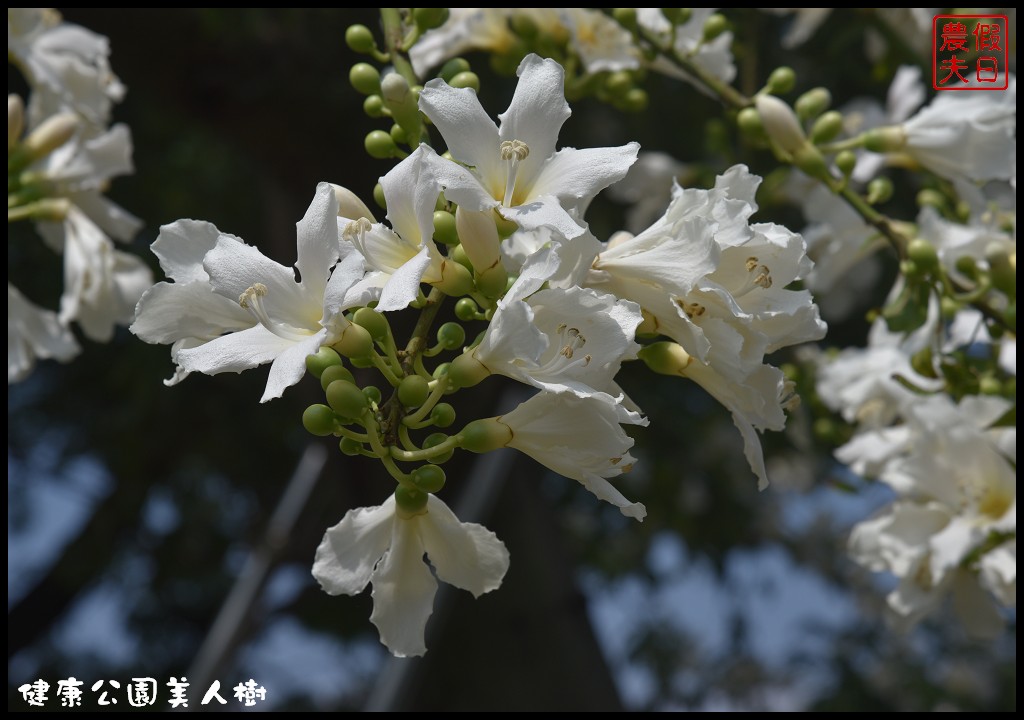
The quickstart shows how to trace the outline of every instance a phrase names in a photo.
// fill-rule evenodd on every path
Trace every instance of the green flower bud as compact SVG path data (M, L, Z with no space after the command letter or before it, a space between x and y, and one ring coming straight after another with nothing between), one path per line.
M667 375L683 375L686 368L692 361L692 357L677 343L664 341L654 343L644 347L639 351L638 356L651 370L657 373Z
M368 406L368 399L357 386L345 380L336 380L329 385L326 391L327 402L334 411L345 418L359 419Z
M458 262L453 262L449 259L441 262L441 280L432 284L448 295L454 297L460 297L469 293L473 287L473 280L470 271Z
M423 442L423 448L428 449L446 442L450 437L444 433L436 432L427 436ZM438 464L442 464L448 461L455 454L453 449L434 457L433 462Z
M824 180L831 180L832 176L824 159L819 150L809 143L805 143L805 145L793 153L793 163L804 172L812 177Z
M428 494L417 488L404 485L399 485L395 491L395 497L399 515L409 517L423 513L427 504Z
M909 278L913 278L921 274L921 270L913 260L909 259L906 259L899 262L900 273Z
M948 296L942 296L940 300L940 311L941 315L944 320L951 320L962 310L962 306L960 302Z
M453 261L463 266L468 272L472 272L473 268L472 264L467 255L464 248L460 244L452 247L449 249L448 258Z
M872 205L886 202L891 199L894 191L893 183L888 177L877 177L869 182L867 189L867 202Z
M324 369L320 377L321 387L325 391L332 382L339 380L343 380L351 383L355 383L353 374L347 368L340 364L336 365L332 365Z
M803 121L808 121L817 117L827 110L831 104L832 99L829 90L823 87L818 87L810 90L801 95L793 105L799 119Z
M766 133L774 145L786 153L794 155L807 144L806 136L795 114L788 104L770 95L758 95L754 100Z
M768 92L775 95L788 93L795 87L796 81L796 76L794 70L787 66L781 66L773 70L769 77L765 87Z
M470 71L465 71L457 74L449 81L449 85L455 88L469 88L478 93L480 86L480 81L478 76L474 73Z
M364 25L356 24L348 27L345 33L345 39L346 43L350 49L357 53L364 54L368 54L372 52L376 45L372 32Z
M647 108L649 101L649 97L647 93L644 89L634 87L626 92L621 98L618 103L622 110L629 112L643 112Z
M402 379L397 390L398 397L403 406L408 407L419 407L425 402L430 394L430 389L426 379L418 375L409 375Z
M716 13L709 16L705 22L703 29L703 40L708 43L729 29L728 22L723 15Z
M408 145L408 138L405 130L399 124L393 124L388 133L396 145L404 144Z
M441 68L438 74L439 77L450 84L452 78L461 73L469 71L471 66L468 61L461 57L457 57L446 62Z
M325 369L331 366L336 366L341 365L342 361L337 352L326 346L322 346L317 352L306 357L305 362L307 370L317 378L321 377Z
M844 176L849 177L855 168L857 163L857 157L855 153L849 150L844 150L837 154L835 158L835 162L840 171Z
M487 418L473 421L466 425L458 435L461 447L471 452L478 453L489 452L506 446L513 438L512 429L495 418Z
M442 8L415 8L412 13L415 24L422 30L429 30L441 26L449 18L449 11L447 7Z
M81 125L78 116L70 112L64 112L49 117L33 130L26 137L21 148L30 162L46 156L69 141Z
M348 456L353 456L360 455L363 450L363 444L349 437L342 437L339 442L339 450L344 454Z
M364 387L361 391L364 396L370 403L378 405L382 402L382 394L379 388L373 385Z
M622 26L632 31L637 27L637 13L636 8L612 8L612 17Z
M605 89L613 96L620 97L626 94L633 86L633 79L631 73L620 70L609 74L605 80Z
M384 104L380 95L373 94L365 98L363 104L363 109L366 115L372 118L379 118L384 116Z
M901 127L897 126L886 126L888 127L876 128L868 131L864 134L865 140L865 148L871 151L881 153L898 151L904 148L906 138L905 133Z
M755 140L762 140L767 137L760 114L755 107L746 107L739 111L736 119L737 125L741 132L750 139Z
M357 63L351 69L349 75L350 84L360 93L364 95L380 94L381 90L381 80L379 71L373 66L367 63Z
M373 309L366 307L357 309L353 316L352 322L366 329L374 340L380 340L384 338L389 334L390 330L389 324L387 318L382 314Z
M332 346L342 355L352 359L368 357L373 351L373 339L369 332L361 326L356 324L350 324L342 333L341 338Z
M932 207L941 211L947 207L947 200L944 194L936 190L927 188L919 191L916 197L916 201L919 207Z
M388 133L381 130L374 130L367 134L364 142L364 146L368 154L375 159L388 159L394 156L397 150L397 146L392 138Z
M455 387L460 388L472 387L479 383L491 374L490 370L476 359L472 353L465 353L454 358L450 365L448 374L450 383Z
M920 375L931 378L937 378L938 376L934 366L932 349L930 347L926 347L916 353L911 358L911 368Z
M459 243L459 237L457 232L455 216L449 212L442 210L436 210L433 215L433 222L434 226L433 239L438 242L447 245L455 245Z
M495 225L500 238L504 239L510 236L520 228L515 221L504 218L495 210L494 215Z
M938 267L938 256L933 244L922 238L915 238L908 243L907 250L907 255L922 272L930 272Z
M422 491L428 493L435 493L441 490L445 483L446 479L444 471L441 467L433 464L428 464L416 468L411 474L411 481Z
M956 260L955 265L956 269L961 273L973 279L977 278L978 274L978 268L975 259L968 255L963 255Z
M996 288L1010 296L1015 297L1016 285L1015 251L1012 255L1006 246L998 242L992 242L985 248L985 258L988 263L993 284Z
M990 375L986 375L981 378L979 382L979 392L983 395L1000 395L1002 392L1002 385L998 378Z
M382 186L379 182L375 186L373 192L373 198L376 204L382 209L386 210L387 208L386 200Z
M435 379L439 379L442 377L447 375L450 368L450 362L444 362L436 366L432 374Z
M454 422L456 418L456 412L452 405L445 403L438 403L432 410L430 416L432 423L438 427L443 428L451 426Z
M503 265L498 263L476 276L476 285L478 290L487 298L499 298L506 291L508 275Z
M466 336L464 328L459 324L455 322L446 322L437 330L437 341L445 350L455 350L462 346L465 342Z
M843 127L843 115L837 111L829 111L820 116L812 126L811 135L812 142L818 144L830 141L840 134Z
M472 298L464 297L456 303L454 312L457 318L465 322L474 320L481 310Z
M8 149L9 155L18 143L24 128L24 105L22 99L17 94L9 94L8 99Z
M321 404L315 404L306 408L303 413L302 420L303 425L307 431L316 436L327 436L333 433L335 428L336 416L333 410L328 406Z

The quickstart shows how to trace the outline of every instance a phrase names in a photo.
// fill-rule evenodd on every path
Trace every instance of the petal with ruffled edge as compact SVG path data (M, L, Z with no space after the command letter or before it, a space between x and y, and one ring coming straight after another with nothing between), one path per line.
M77 355L80 349L71 331L59 323L56 313L37 307L26 299L14 286L8 283L8 383L16 382L26 377L34 366L36 358L53 358L65 362Z
M444 502L433 495L428 495L427 515L416 516L413 521L417 522L421 538L429 559L441 580L470 592L476 597L498 588L509 566L509 554L504 544L493 532L478 524L461 522Z
M337 224L338 200L331 185L325 182L319 182L313 199L302 219L296 223L297 237L297 259L296 263L304 290L309 296L322 297L330 275L330 269L339 258L339 237Z
M327 530L316 552L312 573L326 593L333 595L343 594L358 595L366 587L377 564L391 544L395 515L395 499L392 494L381 506L349 510L339 523Z

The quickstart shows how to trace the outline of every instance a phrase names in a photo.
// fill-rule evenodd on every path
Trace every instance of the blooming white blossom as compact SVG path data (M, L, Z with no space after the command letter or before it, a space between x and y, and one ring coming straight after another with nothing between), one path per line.
M638 69L641 65L641 54L635 43L631 34L617 22L603 12L587 8L557 8L558 15L562 23L568 30L570 38L570 45L580 58L587 73L609 72Z
M52 358L65 362L77 355L80 349L71 331L60 323L55 313L36 306L24 297L10 282L8 288L8 384L22 380L31 372L37 358L42 359Z
M57 112L72 110L100 131L106 128L113 103L123 99L125 88L111 71L109 64L110 49L108 39L76 24L63 22L59 13L51 8L8 8L8 57L21 69L33 90L29 111L29 126L33 127Z
M575 237L585 232L582 217L591 200L602 189L622 178L635 160L639 146L635 143L615 148L555 149L559 130L571 114L564 97L564 70L558 63L529 54L518 67L519 81L509 109L500 116L500 130L482 108L475 92L468 88L454 89L438 78L427 83L420 97L420 107L441 133L453 158L468 167L438 159L435 169L448 199L474 211L495 209L501 216L528 230L547 225L566 237Z
M204 278L194 264L194 253L208 244L215 229L207 224L182 224L173 228L176 234L198 231L192 249L182 249L182 266L175 270L176 280L185 279L180 290L164 286L151 292L140 305L134 332L152 342L180 342L173 357L183 372L219 373L229 371L239 372L267 363L273 363L261 403L279 396L305 374L305 356L316 353L321 346L337 343L351 325L342 312L348 308L364 305L374 296L374 289L357 286L364 275L363 259L350 244L339 242L337 223L338 200L330 184L320 183L306 215L297 224L297 269L302 279L296 282L294 269L265 258L257 249L221 233L203 258ZM210 296L210 291L236 304L251 317L243 328L241 314ZM219 328L224 334L209 338Z
M716 12L717 8L692 8L690 17L684 24L676 26L674 30L659 8L636 8L638 25L665 41L674 36L673 50L680 56L687 57L703 70L724 83L731 83L737 73L731 50L733 35L730 31L724 32L708 42L704 41L704 26L709 17ZM651 65L652 70L689 82L702 92L709 95L702 83L696 81L685 72L660 55Z
M412 513L400 508L393 494L380 506L350 510L340 523L328 529L317 551L312 573L328 594L358 595L371 583L374 607L371 620L379 630L381 642L397 657L418 656L426 652L424 637L425 627L432 610L437 583L424 559L425 554L439 579L479 596L499 587L509 565L509 555L503 543L489 530L478 524L460 522L444 502L433 495L427 495L425 508Z

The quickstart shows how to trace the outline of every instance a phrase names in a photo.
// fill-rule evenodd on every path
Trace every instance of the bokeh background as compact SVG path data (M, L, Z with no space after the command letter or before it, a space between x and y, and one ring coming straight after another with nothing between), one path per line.
M213 678L227 688L252 678L267 689L267 700L252 709L579 710L1015 710L1015 612L995 643L971 642L949 615L936 616L907 636L889 630L881 612L892 579L870 575L847 560L843 544L850 526L890 500L885 489L850 476L831 460L832 443L843 437L808 394L786 433L764 438L774 485L758 494L728 413L697 387L627 367L621 383L653 420L635 433L639 461L624 490L650 510L643 525L628 520L578 487L517 455L456 456L444 496L463 519L486 523L509 545L513 563L501 590L476 599L443 586L428 631L429 654L423 659L393 660L376 639L369 596L329 598L309 575L313 553L324 531L350 508L380 503L392 483L379 467L342 456L328 439L310 437L299 423L303 408L323 396L308 377L279 400L259 405L266 369L216 377L194 376L173 389L161 384L172 372L167 347L146 345L122 329L110 345L83 342L84 353L68 366L46 361L8 393L8 601L9 709L28 709L17 688L32 680L157 678L161 689L155 709L167 710L167 680L190 675L193 707ZM113 68L129 89L114 118L131 126L135 144L136 175L115 181L109 195L147 223L131 249L157 268L148 248L161 225L185 217L211 221L282 263L294 262L295 228L320 180L346 185L369 201L376 179L392 165L366 156L361 138L380 125L365 116L346 75L357 58L343 43L344 30L353 21L377 27L373 10L199 10L65 9L65 18L111 38ZM698 185L740 160L767 176L759 219L803 225L797 210L777 201L773 160L740 144L717 105L688 86L651 76L649 111L626 116L589 98L575 103L560 144L581 147L639 142L693 164ZM889 29L890 50L874 61L864 55L864 32L885 27L871 10L835 12L807 44L782 56L778 41L787 19L743 10L725 12L737 29L740 89L753 92L783 59L798 71L798 92L822 83L841 102L865 94L881 99L897 63L923 61ZM29 298L53 308L60 293L60 263L26 225L9 228L8 271ZM461 423L516 402L515 391L495 379L456 397ZM482 101L494 116L507 106L515 81L489 71L487 57L468 55L483 80ZM881 299L866 293L856 314L832 327L829 344L860 343L866 332L863 314ZM601 197L587 217L600 238L623 226L624 208ZM25 93L24 81L9 69L9 91ZM215 620L234 588L233 602L210 639ZM291 516L272 519L288 492ZM905 191L906 217L914 216L913 192Z

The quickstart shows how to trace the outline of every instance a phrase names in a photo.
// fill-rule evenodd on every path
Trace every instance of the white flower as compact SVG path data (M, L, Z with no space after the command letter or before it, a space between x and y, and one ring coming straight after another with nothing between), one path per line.
M56 314L32 304L9 282L8 287L8 380L9 384L23 380L31 371L37 358L43 359L52 358L65 362L77 355L80 349L73 335L67 327L60 324Z
M363 256L368 267L376 271L366 278L365 285L380 288L380 299L377 309L382 312L403 309L419 296L421 282L442 285L461 282L467 291L470 280L465 268L441 256L433 239L433 212L441 187L433 172L432 158L437 158L426 146L421 146L380 179L388 210L387 216L393 229L365 218L337 218L337 225L343 239L353 244Z
M633 40L632 35L613 19L600 11L584 8L557 8L558 15L563 25L569 30L571 47L581 59L586 72L595 73L606 71L632 70L640 67L641 55Z
M639 345L633 341L636 329L643 319L636 303L616 299L611 295L577 287L566 289L553 288L540 291L523 300L514 288L499 304L480 344L455 360L451 373L454 377L463 367L482 378L491 373L501 374L549 392L569 392L581 398L600 393L618 393L613 380L623 360L635 358Z
M1016 251L1015 239L998 229L982 224L963 225L943 219L933 207L924 207L917 218L920 236L930 242L934 247L944 268L962 283L971 287L975 282L964 275L957 267L957 261L964 256L970 258L983 268L987 268L988 264L985 257L990 250L998 248L1008 255Z
M562 475L578 481L598 498L618 507L624 515L642 521L647 512L643 504L629 501L607 479L630 471L635 460L628 452L634 441L623 430L620 423L646 425L647 421L638 414L628 410L619 402L604 394L580 398L573 395L541 392L495 420L507 428L508 437L503 446L515 448Z
M109 68L109 44L106 38L77 25L63 22L59 13L49 8L8 8L8 55L23 72L34 91L29 106L29 124L33 127L54 113L66 110L74 111L96 128L104 129L109 120L112 104L123 99L125 89Z
M666 42L670 35L674 36L674 50L678 55L689 58L706 72L726 84L731 83L737 73L731 52L732 32L724 32L709 42L704 42L703 36L705 23L718 8L692 8L691 16L686 23L676 26L673 34L672 27L659 8L637 8L637 23ZM687 81L706 94L710 94L703 85L660 55L651 65L652 70Z
M327 531L317 551L312 573L324 590L332 595L361 593L368 583L372 584L374 609L370 619L379 629L381 642L397 657L418 656L426 652L424 637L426 623L431 613L437 582L424 560L425 553L438 578L479 596L499 587L509 565L509 555L503 543L490 531L478 524L460 522L444 502L428 494L425 508L414 514L401 510L393 494L380 506L349 511L341 522Z
M764 12L780 16L793 15L791 21L782 39L782 47L789 49L799 46L809 39L832 12L832 8L758 8Z
M183 371L213 374L229 371L240 372L269 362L273 364L261 402L276 398L305 374L305 357L340 340L351 324L343 315L344 310L370 301L375 291L355 286L364 276L363 259L349 243L339 243L337 225L338 202L331 185L321 182L303 219L297 223L297 270L302 280L296 282L294 269L274 262L236 238L219 234L213 247L204 255L203 268L208 278L207 282L187 259L182 273L188 280L179 291L166 287L153 293L140 305L136 333L155 342L186 341L177 347L175 359ZM241 330L239 312L225 312L225 305L208 296L206 282L214 293L236 303L252 316L247 326ZM197 247L208 243L215 227L197 224ZM226 333L195 346L187 347L213 333L219 324ZM177 232L187 231L190 226L178 226Z
M441 133L453 158L467 167L437 159L437 172L448 199L477 212L493 208L505 218L528 230L547 225L566 237L576 237L586 230L581 219L592 198L602 189L622 178L635 160L639 146L635 143L615 148L555 149L559 130L571 113L564 97L564 71L558 63L529 54L518 68L520 79L508 110L500 116L501 128L496 127L471 89L454 89L439 79L428 82L420 97L420 107Z

